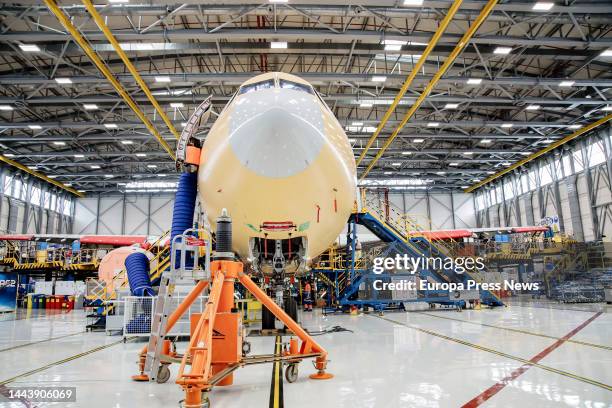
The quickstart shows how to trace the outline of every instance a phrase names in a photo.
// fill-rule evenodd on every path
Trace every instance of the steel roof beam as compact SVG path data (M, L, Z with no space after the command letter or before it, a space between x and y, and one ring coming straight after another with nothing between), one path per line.
M191 16L195 13L200 13L200 3L204 3L206 15L225 16L243 11L244 5L257 4L253 2L235 2L231 4L216 5L200 0L193 0L184 8L177 11L169 7L176 7L176 1L168 0L166 1L150 1L145 4L109 4L100 10L100 14L107 16L114 16L137 15L158 17L173 10L175 16ZM359 1L359 5L366 6L371 11L381 14L388 18L409 18L418 13L421 19L440 19L440 13L437 9L444 9L450 7L452 1L425 1L422 7L397 7L393 5L386 6L378 0ZM347 6L345 2L338 2L334 5L331 1L321 4L300 0L299 9L317 16L363 17L363 10L356 7ZM564 14L573 13L580 21L584 14L594 15L588 17L596 17L599 13L605 16L611 14L610 9L602 2L591 2L568 5L556 4L554 20L558 21ZM49 14L47 9L38 5L37 1L31 0L22 0L20 5L14 4L3 7L1 14L36 17ZM512 3L498 5L497 10L511 12L518 16L530 17L530 22L536 23L550 21L551 17L534 12L528 5ZM456 18L474 17L482 6L482 2L474 1L463 2L461 11L457 14ZM87 16L85 8L68 0L58 1L69 14L77 16ZM278 5L276 10L277 16L296 15L296 11ZM266 8L251 11L251 15L269 15L270 11ZM487 20L492 21L497 16L497 20L508 21L508 17L503 17L495 13Z
M92 133L84 135L39 135L35 137L30 135L20 136L2 136L0 140L7 143L14 142L39 144L43 142L61 141L70 142L75 142L94 141L105 142L112 141L117 142L122 139L150 141L150 136L143 134L129 134L113 135L106 132L102 133ZM450 133L429 134L425 133L403 133L398 136L401 138L425 138L426 140L459 140L466 141L484 139L490 139L498 141L524 139L542 139L547 137L539 134L520 133L508 135L488 133L476 134ZM349 138L356 139L366 139L371 135L367 134L358 134L348 133ZM169 132L161 135L167 140L174 140L173 136ZM383 133L382 136L389 136L391 133ZM75 153L88 153L79 151ZM555 136L550 136L550 138L555 138Z
M458 127L491 127L496 128L500 127L504 124L511 124L513 128L568 128L572 123L533 121L514 121L510 120L506 121L494 120L458 120L446 125L442 120L438 120L441 126ZM0 122L0 129L29 129L30 126L40 126L44 129L103 129L112 130L107 128L104 124L90 121L70 122L63 121L59 122L41 122L26 121L22 122ZM145 125L139 122L132 121L126 122L106 120L106 124L112 123L117 125L118 129L135 129L145 128ZM427 124L437 119L429 120L415 120L407 123L405 127L427 127ZM352 121L358 120L366 125L375 125L379 121L366 119L348 119ZM389 120L387 124L390 125L398 124L400 120ZM179 126L184 121L172 121ZM161 124L161 121L153 121L151 122Z
M338 33L325 29L302 29L294 28L258 29L256 33L251 29L235 28L226 27L213 33L209 32L205 29L169 28L162 30L152 30L145 33L138 33L131 29L114 29L113 33L116 39L123 42L132 41L143 41L147 42L160 41L188 42L196 40L202 42L210 42L230 40L249 40L255 38L271 41L281 40L296 41L329 40L350 42L354 40L379 44L381 39L381 33L376 31L346 30ZM578 37L539 37L529 38L506 35L480 35L470 39L469 44L486 45L523 46L574 47L596 49L605 49L612 46L612 38L605 37L595 41L586 41ZM0 35L0 41L48 42L53 41L66 41L70 39L70 35L54 31L10 31ZM424 43L428 43L432 37L432 33L403 35L393 32L388 32L384 34L384 39ZM445 33L440 40L441 44L454 45L461 39L462 35ZM98 31L82 31L86 38L90 41L105 41L104 35Z

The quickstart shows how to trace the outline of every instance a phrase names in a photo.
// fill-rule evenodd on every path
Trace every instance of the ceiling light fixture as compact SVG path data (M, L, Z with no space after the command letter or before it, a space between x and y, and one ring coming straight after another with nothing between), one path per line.
M538 110L542 107L541 106L536 104L531 104L533 105L528 105L526 108L526 110Z
M561 81L558 86L561 87L570 87L574 85L575 83L575 81L569 80L564 80L566 81Z
M448 103L443 107L446 109L457 109L459 106L459 104L457 103Z
M53 144L57 146L65 146L66 144L65 142L61 141L54 141Z
M415 138L414 140L413 138L413 143L420 143L424 142L424 139L420 138Z
M42 129L42 126L38 125L28 125L28 128L33 130L37 130Z
M133 141L129 140L122 140L121 143L125 145L132 145L133 143Z
M272 41L270 44L270 48L273 49L287 49L288 47L288 43L283 41Z
M184 107L184 104L179 102L174 102L176 103L170 103L170 106L173 108L180 108Z
M371 77L371 81L374 82L385 82L387 80L387 76L379 75L375 75Z
M40 52L40 48L36 45L32 44L20 44L19 47L22 51L27 52Z
M84 104L83 107L86 110L97 110L98 108L97 104Z
M471 78L467 80L467 84L472 85L478 85L482 83L482 78Z
M167 83L171 82L171 78L168 76L155 76L154 78L156 83Z
M440 125L440 123L438 122L429 122L427 125L427 127L439 127Z
M54 80L59 84L71 84L72 82L73 81L69 78L63 77L54 78L56 79Z
M513 51L511 47L496 47L493 52L494 54L501 55L506 55Z
M104 124L104 127L110 129L116 129L118 127L117 124L112 123L111 123Z
M532 10L537 11L547 11L551 10L554 6L554 3L550 2L537 2L533 5Z
M0 105L0 111L12 111L14 108L12 106L8 105Z

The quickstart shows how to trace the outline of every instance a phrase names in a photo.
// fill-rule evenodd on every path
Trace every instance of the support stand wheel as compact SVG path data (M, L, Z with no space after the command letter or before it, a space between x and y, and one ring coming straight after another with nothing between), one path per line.
M275 328L275 316L270 312L268 308L263 305L262 306L262 330L274 330Z
M285 374L285 379L286 379L288 383L293 383L297 380L298 376L299 369L297 363L291 363L286 367Z
M242 353L243 357L247 356L250 352L251 350L251 346L250 342L244 341L243 340L242 347Z
M171 375L170 370L168 364L161 364L158 370L157 376L156 378L156 382L160 384L166 383L169 379Z

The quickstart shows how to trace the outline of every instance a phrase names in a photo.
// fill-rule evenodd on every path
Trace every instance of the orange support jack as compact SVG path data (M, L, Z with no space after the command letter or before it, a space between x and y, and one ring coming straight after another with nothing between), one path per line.
M203 313L197 317L192 314L192 329L190 343L181 359L176 383L182 387L185 392L185 398L182 406L186 408L200 408L209 406L206 394L216 385L223 386L233 384L233 370L245 365L282 360L293 364L307 358L316 358L315 363L316 373L309 377L315 379L326 379L334 377L325 371L327 362L327 352L303 329L255 284L243 271L243 263L230 260L215 260L210 265L212 283L207 304ZM235 308L234 299L234 284L239 280L246 288L301 340L299 347L296 339L291 339L289 351L280 356L255 356L243 357L242 352L243 333L241 315ZM189 296L183 301L172 315L172 325L176 322L202 291L205 286L201 280ZM168 330L172 327L168 320Z

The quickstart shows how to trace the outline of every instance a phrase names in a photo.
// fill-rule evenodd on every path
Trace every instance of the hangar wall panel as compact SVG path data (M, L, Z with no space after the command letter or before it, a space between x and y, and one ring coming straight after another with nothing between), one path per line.
M75 207L74 228L74 234L151 235L159 235L168 230L171 224L174 195L169 193L152 195L139 194L119 195L98 195L77 200Z

